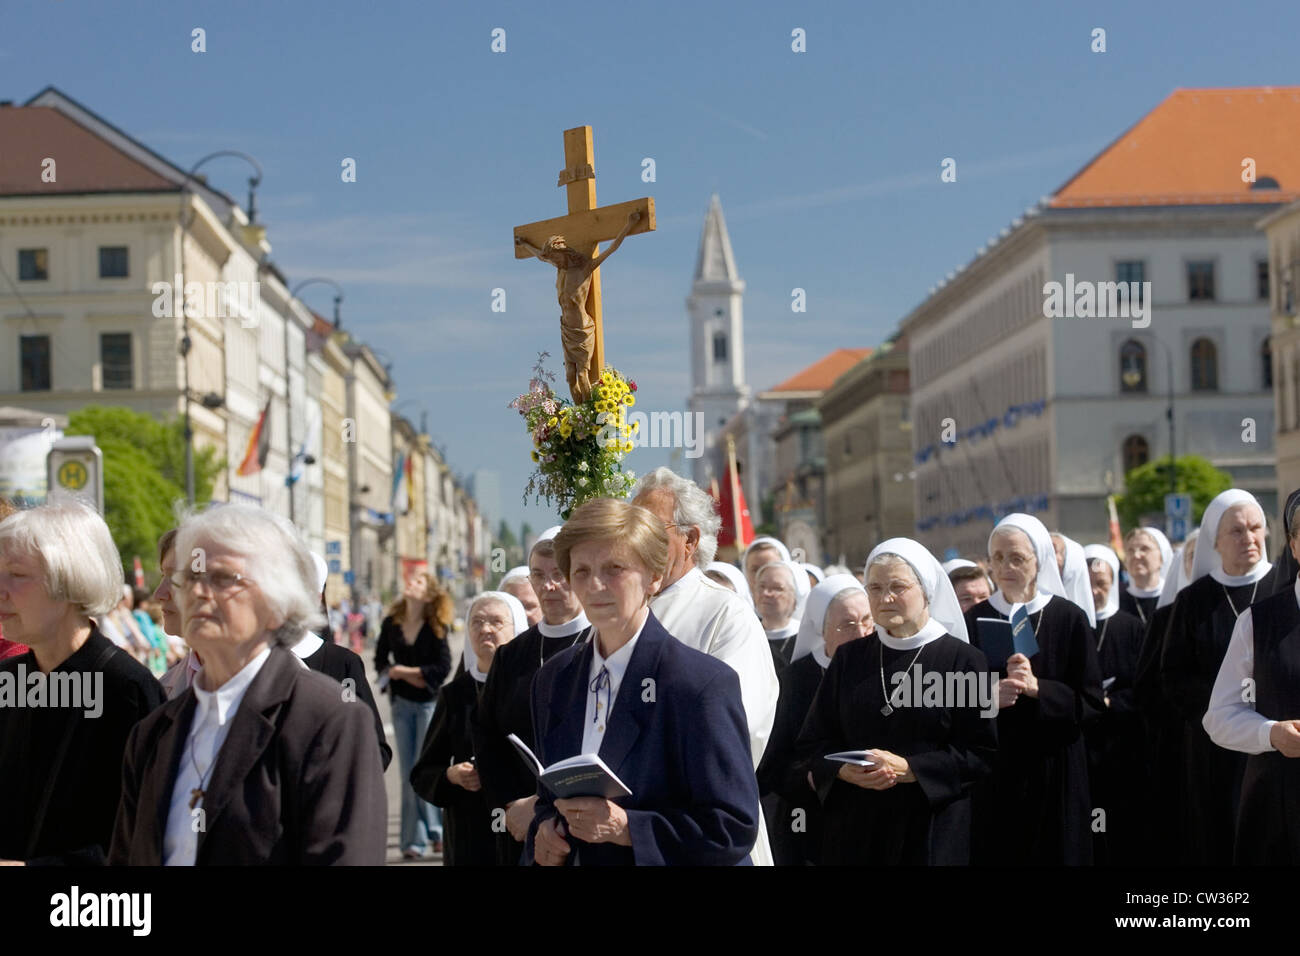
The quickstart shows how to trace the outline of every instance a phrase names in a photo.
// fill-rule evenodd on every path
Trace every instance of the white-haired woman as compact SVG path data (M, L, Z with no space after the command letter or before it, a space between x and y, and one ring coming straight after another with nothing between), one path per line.
M1145 628L1154 614L1166 578L1173 566L1173 550L1166 536L1160 530L1147 526L1133 528L1124 539L1125 568L1131 580L1119 595L1119 609L1137 617Z
M759 789L766 799L776 795L773 813L767 818L775 862L779 865L802 865L820 863L822 834L820 801L805 767L795 759L795 745L825 671L838 649L849 641L856 640L873 631L874 625L865 589L853 574L831 575L811 591L790 664L781 675L778 704L769 742L758 770Z
M139 723L129 742L110 863L138 865L380 865L385 859L388 811L371 711L332 679L308 669L289 649L321 621L311 553L286 519L246 504L215 506L182 521L176 538L177 570L173 579L185 639L201 657L202 666L190 688Z
M1120 608L1119 558L1110 547L1093 543L1084 548L1092 581L1096 620L1094 632L1101 671L1105 709L1097 721L1085 729L1093 806L1107 809L1106 828L1094 835L1094 863L1109 865L1138 865L1144 861L1145 825L1143 803L1148 786L1144 724L1134 696L1137 668L1145 629L1140 619Z
M1210 704L1211 693L1239 616L1258 599L1274 594L1272 567L1265 553L1266 522L1258 501L1246 491L1232 488L1215 497L1204 511L1190 581L1176 597L1161 651L1160 678L1164 695L1184 720L1183 761L1184 817L1181 844L1185 852L1181 862L1193 865L1228 866L1234 861L1234 834L1246 756L1215 744L1201 724Z
M497 832L477 771L471 728L477 708L478 698L497 650L529 628L525 606L511 594L503 591L487 591L475 596L466 614L467 634L463 654L463 670L440 690L434 717L423 742L421 753L411 772L409 781L419 797L442 809L445 866L497 866L501 841L509 835Z
M61 502L18 512L0 522L0 625L9 639L27 646L27 652L0 661L0 680L23 699L0 707L0 862L103 864L109 846L122 785L122 759L132 727L164 701L161 687L145 667L98 632L95 618L112 610L121 597L122 564L108 528L98 513L81 504ZM44 690L39 701L32 696L38 686Z
M828 666L797 744L797 753L811 771L824 812L823 864L962 865L970 862L970 787L989 772L997 744L994 722L982 714L979 685L988 668L983 654L969 644L956 594L938 562L920 543L897 537L880 543L867 558L866 587L875 633L840 647ZM846 751L865 751L869 767L828 760L825 756Z
M790 663L794 644L810 589L810 581L805 570L794 561L773 561L760 567L756 575L756 606L760 616L778 674Z
M524 608L529 627L536 624L543 618L540 602L530 580L531 570L527 564L510 569L506 572L497 588L516 598Z
M966 612L966 622L973 641L983 649L979 618L1005 620L1023 608L1039 649L1032 657L1016 652L1004 661L988 661L1006 674L999 682L998 755L993 775L977 789L973 805L972 861L978 864L1085 865L1092 863L1092 816L1083 728L1104 710L1100 670L1090 623L1081 606L1065 596L1052 538L1039 519L1019 512L1005 516L989 535L989 555L998 591Z

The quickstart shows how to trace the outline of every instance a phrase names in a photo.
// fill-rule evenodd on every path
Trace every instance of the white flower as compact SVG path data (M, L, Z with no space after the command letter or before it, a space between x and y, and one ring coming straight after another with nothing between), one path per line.
M578 469L584 472L588 470L588 463L584 460L579 462Z
M578 487L585 487L588 483L588 479L584 476L580 476L577 480Z
M630 485L635 482L636 476L634 471L630 470L625 473L626 477L625 482Z

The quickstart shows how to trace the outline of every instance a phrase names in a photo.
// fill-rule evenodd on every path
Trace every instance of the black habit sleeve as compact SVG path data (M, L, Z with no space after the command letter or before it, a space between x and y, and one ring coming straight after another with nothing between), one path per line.
M453 685L447 685L440 688L433 718L424 739L421 752L410 773L410 783L417 794L430 803L445 809L453 803L455 795L453 791L462 789L447 779L447 772L454 756L454 747L452 738L453 706L448 694Z

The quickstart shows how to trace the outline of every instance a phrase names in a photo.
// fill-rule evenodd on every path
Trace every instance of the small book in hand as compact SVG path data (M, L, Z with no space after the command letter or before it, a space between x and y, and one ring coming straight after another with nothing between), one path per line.
M1008 658L1017 652L1029 659L1040 651L1025 609L1021 606L1013 609L1011 620L981 617L976 619L980 651L984 653L991 668L1002 673L1006 672Z
M826 755L824 759L864 767L875 767L875 762L871 759L872 753L867 750L858 750L854 751L847 751Z
M544 768L531 749L516 734L509 734L508 738L543 785L559 799L582 797L600 797L611 800L632 795L631 791L603 761L597 754L584 754L568 758Z

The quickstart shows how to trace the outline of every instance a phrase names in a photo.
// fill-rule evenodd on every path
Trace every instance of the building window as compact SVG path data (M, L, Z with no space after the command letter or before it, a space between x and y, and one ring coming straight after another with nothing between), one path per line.
M1256 265L1257 299L1264 301L1268 301L1270 297L1269 268L1269 262L1266 260L1257 260Z
M1214 261L1195 261L1187 263L1188 295L1189 301L1211 301L1215 299Z
M126 278L128 274L128 248L124 246L99 247L99 277L104 278Z
M727 361L727 336L723 333L715 333L713 337L713 358L715 362L723 362Z
M1128 340L1122 347L1120 353L1120 379L1122 392L1144 393L1148 390L1147 375L1147 359L1145 347L1135 340Z
M1271 345L1271 341L1268 337L1261 342L1260 353L1261 371L1262 389L1271 389L1273 384L1273 375Z
M1191 350L1191 386L1193 391L1214 391L1218 390L1217 375L1217 349L1214 343L1205 337L1194 341Z
M48 280L48 249L19 249L18 254L18 271L20 280Z
M131 340L131 333L105 333L100 336L101 379L103 389L131 389L133 385L133 374Z
M1126 475L1136 468L1146 464L1149 460L1149 446L1147 440L1139 435L1130 435L1125 439L1122 447L1123 467Z
M20 349L21 391L43 391L51 389L51 366L50 335L34 335L32 336L20 336Z
M1136 283L1135 287L1131 285L1127 288L1135 289L1134 304L1140 305L1142 301L1142 284L1145 280L1145 262L1140 260L1127 260L1116 262L1116 281L1120 283Z

